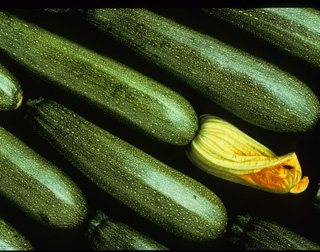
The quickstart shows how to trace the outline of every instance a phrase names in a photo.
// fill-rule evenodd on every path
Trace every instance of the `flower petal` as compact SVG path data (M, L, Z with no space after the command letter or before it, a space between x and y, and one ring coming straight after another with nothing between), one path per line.
M274 193L299 193L305 190L308 185L308 177L305 177L301 180L302 171L296 154L292 152L282 156L277 156L272 151L244 133L234 126L220 118L208 115L201 116L201 127L198 133L191 143L187 152L189 159L197 166L209 173L215 176L237 183L257 188Z

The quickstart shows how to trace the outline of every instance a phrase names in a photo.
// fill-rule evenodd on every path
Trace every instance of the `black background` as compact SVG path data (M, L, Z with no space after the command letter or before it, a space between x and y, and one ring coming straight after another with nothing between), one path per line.
M228 242L229 228L234 223L236 215L249 213L276 221L288 227L311 240L319 243L320 210L314 207L311 202L317 191L317 184L320 180L319 161L319 123L311 131L300 133L285 133L273 132L259 128L244 121L198 94L170 75L139 57L128 49L95 30L83 21L74 9L62 14L49 15L38 9L10 9L11 12L95 51L123 63L173 89L185 97L193 106L198 116L207 113L222 117L279 155L286 154L293 151L297 153L304 175L309 176L310 182L308 189L300 194L288 194L280 195L266 192L225 181L207 174L194 166L187 160L184 147L171 146L153 141L119 124L104 114L89 107L75 97L68 95L44 82L18 66L4 55L0 54L0 63L4 65L16 76L24 91L24 103L27 99L45 96L59 102L103 128L150 154L170 166L194 178L209 188L218 195L225 205L229 216L228 230L224 236L208 244L190 244L172 237L146 221L107 195L88 180L36 134L23 118L24 106L15 111L0 112L0 125L21 139L29 146L62 169L79 185L86 197L89 207L88 219L80 229L69 231L53 230L36 223L5 199L0 197L0 217L8 221L29 239L36 249L91 249L84 235L89 220L94 217L97 210L102 210L110 216L123 222L172 249L230 249L235 248ZM292 56L235 27L216 19L197 8L157 8L152 10L186 25L271 62L297 77L306 84L320 97L319 76L319 69Z

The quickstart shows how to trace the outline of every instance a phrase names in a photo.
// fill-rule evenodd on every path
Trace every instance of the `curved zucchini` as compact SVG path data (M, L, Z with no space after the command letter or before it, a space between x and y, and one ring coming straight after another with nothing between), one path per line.
M85 175L99 187L131 209L163 229L183 239L197 242L215 239L224 233L227 222L226 210L220 199L210 190L198 182L157 160L146 153L93 124L72 111L53 101L41 99L39 100L27 100L28 111L26 117L37 133L41 136Z
M31 217L42 224L47 225L53 228L70 229L78 227L85 219L87 212L86 201L77 185L62 173L58 168L38 154L4 128L0 127L0 174L1 172L0 194L4 197L8 199L16 206Z
M231 230L234 236L230 239L240 247L249 250L319 250L320 246L304 237L294 232L290 229L286 227L275 222L258 217L252 217L249 215L244 216L238 216L237 223L232 226Z
M254 8L250 9L232 8L227 8L205 9L205 11L214 16L228 22L233 24L274 45L282 50L287 51L291 54L300 58L320 68L320 11L310 8L291 8Z
M137 231L121 222L112 219L104 214L103 212L99 211L89 224L89 228L87 232L87 236L94 250L155 250L169 250L166 247L158 243L150 238L145 236Z
M102 110L123 123L138 130L144 134L158 140L178 145L186 145L191 141L198 127L198 120L195 112L189 102L176 92L121 64L87 49L79 45L7 13L0 12L0 49L24 67L31 71L44 80L56 86L76 96L83 101Z
M21 234L13 227L2 219L0 217L0 250L2 251L6 250L10 251L17 250L23 251L28 250L34 250L34 248L30 242Z
M13 75L2 65L0 65L0 110L13 110L18 108L21 106L23 98L22 93L22 89L19 83Z
M318 119L320 112L320 103L315 94L303 83L293 76L271 64L221 42L213 38L190 29L175 22L144 9L102 9L89 9L83 10L83 15L92 25L116 40L120 42L156 65L163 68L174 75L199 92L232 113L249 122L269 130L290 132L303 131L307 130L314 126Z

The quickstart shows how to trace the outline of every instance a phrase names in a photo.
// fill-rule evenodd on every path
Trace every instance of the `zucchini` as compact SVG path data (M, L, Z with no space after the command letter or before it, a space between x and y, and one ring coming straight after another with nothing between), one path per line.
M128 47L154 64L166 70L203 95L215 102L222 107L248 122L269 130L289 132L305 131L313 127L317 121L320 113L320 104L318 99L311 89L295 77L283 71L273 64L264 61L218 40L190 29L171 20L144 9L124 9L101 8L82 10L83 17L96 28Z
M7 55L43 80L45 85L49 83L76 96L83 101L107 113L115 119L139 131L148 136L170 144L183 145L188 144L192 139L198 127L198 120L195 112L189 102L176 92L141 74L113 60L100 55L79 45L8 13L0 12L0 49Z
M23 251L28 250L34 250L34 248L32 244L27 240L25 236L24 236L8 223L2 219L0 217L0 249L1 251L8 250L8 251L17 250Z
M317 192L313 199L312 200L313 205L319 209L320 209L320 183L318 183L317 186Z
M23 93L22 89L19 83L13 75L2 65L0 65L0 110L12 110L16 109L20 107L22 103L23 97L22 93Z
M129 126L139 130L146 135L171 144L182 145L193 144L199 137L203 138L207 133L196 132L199 124L195 111L189 103L177 93L128 68L63 38L49 32L41 28L6 13L0 12L0 30L7 36L0 41L0 48L25 67L40 76L40 77L98 107ZM285 124L289 125L293 120ZM210 133L207 137L211 138Z
M95 217L91 220L87 234L88 240L90 241L91 245L94 250L168 250L168 248L145 236L132 228L121 222L114 220L107 216L99 210Z
M42 224L53 228L66 229L70 229L77 228L85 219L87 212L86 200L77 185L66 176L57 167L34 151L23 142L2 127L0 127L0 171L1 175L0 180L0 194L9 200L23 212L27 214L32 218Z
M227 215L224 205L216 194L198 182L161 162L146 153L102 129L72 111L53 101L42 98L37 100L28 100L26 117L35 130L39 134L95 184L116 199L146 219L179 238L190 241L199 242L213 240L224 233L227 222Z
M317 67L320 67L320 11L310 8L294 8L254 8L250 9L232 8L226 8L206 9L204 10L213 16L230 23L272 44L280 49L288 52L293 55L310 63Z
M233 235L231 241L243 249L252 250L319 250L320 246L304 237L294 232L290 229L273 221L272 221L258 217L253 217L247 214L246 216L239 215L237 218L237 223L232 226L231 229Z

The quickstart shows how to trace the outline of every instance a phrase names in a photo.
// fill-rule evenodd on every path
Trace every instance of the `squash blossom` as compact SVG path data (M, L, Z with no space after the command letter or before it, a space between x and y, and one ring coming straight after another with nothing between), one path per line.
M187 154L189 158L196 166L213 175L233 182L257 188L266 191L277 193L301 193L307 188L309 181L307 176L302 177L302 171L297 157L294 152L282 156L278 156L269 149L244 133L231 124L220 118L209 115L203 115L200 119L200 128L199 132L190 145Z

